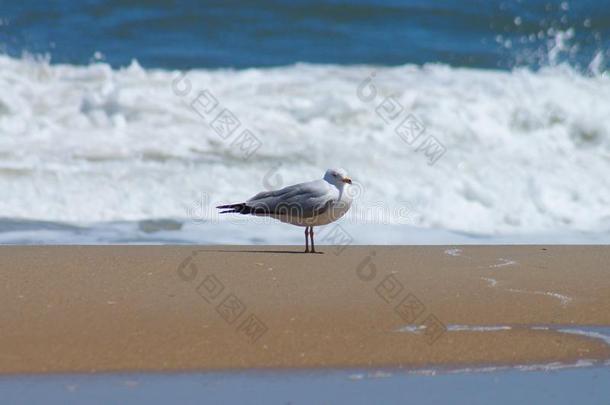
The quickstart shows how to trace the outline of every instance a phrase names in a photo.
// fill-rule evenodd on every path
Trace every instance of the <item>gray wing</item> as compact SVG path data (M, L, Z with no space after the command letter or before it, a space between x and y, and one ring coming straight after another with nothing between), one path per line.
M328 209L333 200L337 199L332 190L324 180L318 180L310 182L297 184L273 191L263 192L258 194L246 201L245 206L251 210L253 214L266 215L287 215L307 218L320 214Z

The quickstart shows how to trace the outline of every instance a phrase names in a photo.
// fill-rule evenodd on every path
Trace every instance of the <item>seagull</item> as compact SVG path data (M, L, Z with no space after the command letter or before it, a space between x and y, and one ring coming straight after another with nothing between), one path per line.
M268 216L290 224L305 227L305 253L315 253L313 227L329 224L342 217L350 208L353 199L347 191L347 186L352 184L352 180L347 175L346 171L342 169L328 169L322 179L288 186L278 190L260 192L245 202L241 203L222 205L215 207L221 210L220 214L231 213L236 213L245 215ZM311 241L311 251L309 247L309 237Z

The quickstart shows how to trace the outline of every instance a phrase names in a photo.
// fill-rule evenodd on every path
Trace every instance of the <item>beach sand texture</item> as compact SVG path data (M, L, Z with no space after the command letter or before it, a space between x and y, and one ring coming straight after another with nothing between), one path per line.
M319 246L323 254L296 254L302 247L252 246L4 246L0 248L0 308L0 373L206 370L252 368L353 367L407 367L545 363L610 358L610 346L598 339L542 328L559 325L610 326L610 249L600 246Z

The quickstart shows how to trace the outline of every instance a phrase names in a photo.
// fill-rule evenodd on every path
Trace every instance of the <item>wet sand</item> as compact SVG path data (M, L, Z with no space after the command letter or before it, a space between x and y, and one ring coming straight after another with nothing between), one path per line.
M414 247L398 246L320 247L324 255L296 254L300 247L238 246L226 247L160 246L20 247L0 246L1 323L4 331L0 334L0 373L209 370L255 368L356 367L408 367L545 363L610 358L610 346L601 339L531 328L552 325L610 325L610 249L602 246L446 246ZM410 324L418 333L397 331ZM493 327L487 330L472 330L476 326ZM511 327L495 331L494 326Z

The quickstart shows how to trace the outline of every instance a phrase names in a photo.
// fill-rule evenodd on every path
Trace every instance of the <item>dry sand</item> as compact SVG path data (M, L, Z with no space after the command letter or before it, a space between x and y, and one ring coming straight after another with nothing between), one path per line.
M0 247L0 309L0 373L66 372L293 367L410 367L436 365L514 364L610 358L609 346L599 340L556 332L530 330L527 325L565 324L610 325L610 248L590 246L495 246L431 247L351 246L340 252L334 247L320 247L326 254L293 254L297 247L165 247L157 246L43 247L5 247ZM491 332L445 332L432 326L445 325L512 325L514 329ZM427 333L396 332L401 326L428 323Z

